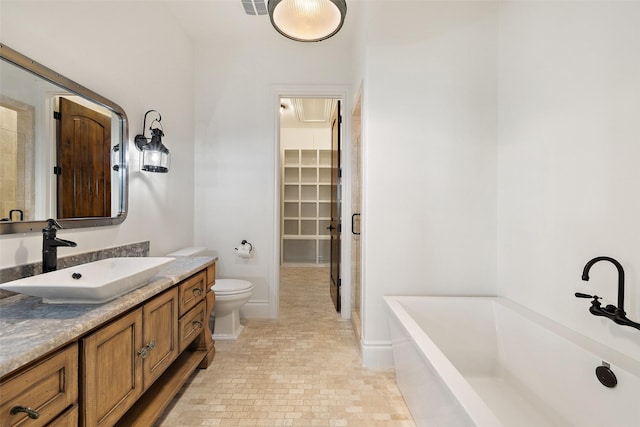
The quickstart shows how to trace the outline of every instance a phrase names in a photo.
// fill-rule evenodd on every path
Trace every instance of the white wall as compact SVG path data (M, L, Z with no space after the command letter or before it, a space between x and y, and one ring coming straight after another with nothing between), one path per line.
M394 2L394 9L383 2L373 2L368 5L368 15L365 23L364 108L363 112L364 192L362 223L364 281L363 286L363 361L369 365L390 365L388 326L382 295L423 294L496 294L496 161L497 17L495 4L482 2Z
M328 86L343 86L350 83L351 69L349 26L345 24L344 32L321 43L298 43L284 38L271 28L268 20L247 20L247 16L236 17L237 3L223 2L217 4L211 24L237 19L239 25L263 25L261 36L245 36L240 30L231 45L227 37L218 37L196 44L196 163L195 242L216 251L219 257L217 276L245 278L254 284L254 295L242 311L249 317L270 317L276 314L269 306L277 305L278 285L274 278L278 270L276 247L278 236L273 227L278 220L273 214L280 201L276 190L276 159L279 155L276 130L279 102L278 89L307 87L311 91L322 90ZM254 256L250 259L239 259L233 250L244 238L253 244Z
M331 149L331 128L280 128L280 145L281 149Z
M589 259L602 255L614 257L622 263L626 273L626 309L629 318L640 322L640 27L640 2L510 2L503 4L500 15L499 110L499 269L499 292L590 337L637 359L640 352L639 330L618 326L604 318L597 318L588 313L589 301L573 297L575 291L599 295L615 306L617 295L617 275L614 266L606 262L596 264L591 271L591 281L581 281L582 268Z
M122 107L128 115L130 140L141 131L144 113L151 108L160 111L166 136L163 141L172 152L171 171L167 174L148 174L139 171L137 149L130 148L131 171L130 176L129 217L119 226L60 231L60 236L78 242L77 248L61 248L60 256L150 239L152 255L159 255L193 244L193 172L194 120L193 53L191 43L163 7L150 7L148 2L126 1L113 2L105 1L78 2L74 1L1 1L0 5L0 38L6 45L110 99ZM41 233L0 236L0 267L41 260Z
M616 270L610 265L597 264L592 271L590 283L579 280L584 264L593 257L605 254L620 259L627 273L626 309L630 318L640 320L640 190L638 129L640 82L640 5L636 2L395 2L393 11L386 3L371 2L367 10L354 81L364 80L363 128L364 172L363 243L364 256L363 359L369 365L388 364L388 335L382 294L500 294L508 297L635 358L640 352L637 331L588 314L589 301L574 298L575 291L597 294L616 304Z

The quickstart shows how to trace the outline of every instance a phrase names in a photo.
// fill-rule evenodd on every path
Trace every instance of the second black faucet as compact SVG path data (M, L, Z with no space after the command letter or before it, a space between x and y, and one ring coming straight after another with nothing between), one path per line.
M606 317L612 320L617 324L633 327L640 330L640 323L634 322L627 318L624 309L625 279L624 270L621 264L616 260L610 257L602 256L589 260L583 269L582 280L589 281L589 271L594 264L600 261L607 261L612 263L616 268L618 272L618 306L608 305L602 309L598 295L591 295L580 293L575 293L575 296L581 298L593 298L589 311L594 315Z

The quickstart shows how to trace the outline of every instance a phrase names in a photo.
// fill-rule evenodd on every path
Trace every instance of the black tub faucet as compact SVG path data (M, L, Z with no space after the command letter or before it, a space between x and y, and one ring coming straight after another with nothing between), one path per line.
M76 243L72 241L58 238L56 235L57 230L62 229L62 226L54 219L47 219L47 227L42 230L43 234L42 259L42 272L44 273L57 270L57 247L63 246L70 247L77 247Z
M640 330L640 323L634 322L627 318L624 309L625 279L624 270L621 264L616 260L610 257L602 256L591 259L584 267L582 275L582 280L589 281L589 271L594 264L600 261L607 261L613 264L616 268L618 272L618 299L617 297L618 306L608 305L602 309L598 295L590 295L576 292L575 296L581 298L593 298L589 311L594 315L606 317L621 325L630 326Z

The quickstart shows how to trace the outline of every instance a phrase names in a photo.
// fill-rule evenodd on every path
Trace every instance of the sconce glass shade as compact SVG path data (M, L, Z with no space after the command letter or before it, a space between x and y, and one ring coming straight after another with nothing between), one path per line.
M141 160L141 170L149 172L166 173L169 171L170 163L170 151L161 143L161 137L165 134L159 129L152 129L152 138L150 142L142 147Z
M155 110L150 110L145 113L143 124L143 134L136 135L134 141L137 148L141 151L140 162L140 168L142 171L159 173L168 173L170 165L170 150L163 145L161 139L165 135L162 129L160 113ZM147 115L153 112L157 114L158 118L153 120L149 129L151 132L151 141L144 134L144 129L146 129Z
M337 33L343 25L347 10L345 0L268 0L268 10L271 22L275 29L284 36L295 41L308 42L317 42L331 37Z

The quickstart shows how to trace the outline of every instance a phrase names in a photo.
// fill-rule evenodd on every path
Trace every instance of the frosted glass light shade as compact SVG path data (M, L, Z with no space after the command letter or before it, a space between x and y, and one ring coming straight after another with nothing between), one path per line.
M170 157L169 150L163 146L164 150L159 150L153 149L148 145L142 148L141 163L141 170L148 172L167 173L170 167Z
M170 151L162 143L162 138L164 134L161 124L161 118L160 113L155 110L150 110L145 113L143 124L143 133L136 135L134 141L137 148L141 151L140 162L140 168L142 171L159 173L168 173L170 165ZM151 124L149 128L152 136L150 140L144 135L144 129L146 129L147 115L153 111L159 116Z
M341 28L344 22L347 9L345 0L269 0L268 5L269 14L272 24L277 31L286 37L296 41L311 42L324 40L336 34Z
M169 171L170 163L170 151L161 143L161 137L165 134L159 129L154 128L152 131L152 137L151 142L141 147L141 170L148 172L162 173L166 173Z

